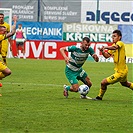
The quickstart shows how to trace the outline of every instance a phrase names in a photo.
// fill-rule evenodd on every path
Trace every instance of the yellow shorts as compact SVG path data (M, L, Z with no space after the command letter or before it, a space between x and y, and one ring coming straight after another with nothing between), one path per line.
M0 59L0 72L6 69L7 67Z
M8 46L8 40L6 40L8 39L4 40L1 42L1 47L0 45L1 48L1 52L0 50L1 56L7 56Z
M117 82L126 82L127 81L127 77L128 71L124 71L126 72L114 72L116 73L106 78L108 83L113 84Z

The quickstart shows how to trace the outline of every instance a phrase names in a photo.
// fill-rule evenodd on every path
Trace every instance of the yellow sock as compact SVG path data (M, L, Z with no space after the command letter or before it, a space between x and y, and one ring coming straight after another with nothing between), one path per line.
M5 77L5 76L1 71L0 74L0 80Z
M131 83L130 88L131 89L133 90L133 83Z
M103 97L106 91L107 90L100 89L98 96L101 98Z

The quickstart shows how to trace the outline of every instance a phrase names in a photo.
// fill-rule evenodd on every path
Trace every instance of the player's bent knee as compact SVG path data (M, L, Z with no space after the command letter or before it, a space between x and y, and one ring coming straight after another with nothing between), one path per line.
M108 83L106 79L103 79L101 82L102 87L103 86L106 85L108 85Z
M72 88L73 92L78 92L78 88L76 87L74 87Z
M12 74L10 73L12 73L10 69L7 68L4 72L5 76L8 76Z
M101 85L105 85L105 82L103 81L101 81Z
M8 76L11 75L11 70L10 72L8 72L4 75Z
M90 82L85 84L90 88L92 85L92 83Z
M91 81L88 86L91 87L92 85Z
M92 85L92 83L89 78L86 78L85 82L84 82L87 86L91 87Z
M121 82L121 85L126 87L130 87L130 83L126 82Z
M73 90L74 92L78 92L78 88L74 88Z
M9 70L8 75L11 75L11 71L10 72Z

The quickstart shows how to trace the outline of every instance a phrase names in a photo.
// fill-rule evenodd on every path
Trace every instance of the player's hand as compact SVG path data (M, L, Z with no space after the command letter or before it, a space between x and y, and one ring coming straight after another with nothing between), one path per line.
M17 22L18 18L17 15L13 15L13 18L12 18L14 22Z
M104 46L100 47L97 48L102 52L104 50Z
M67 57L65 59L66 64L68 64L68 63L70 59L71 58Z

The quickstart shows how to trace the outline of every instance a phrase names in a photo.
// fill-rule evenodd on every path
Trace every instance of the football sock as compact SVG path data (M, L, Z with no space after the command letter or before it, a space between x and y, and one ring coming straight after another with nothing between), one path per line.
M100 89L98 96L101 98L103 97L106 91L107 90Z
M6 57L5 56L2 56L3 61L7 66Z
M132 91L133 89L133 83L131 83L130 88Z
M66 88L69 92L70 90L70 86L66 86Z
M1 71L0 74L0 80L5 77L5 76Z

